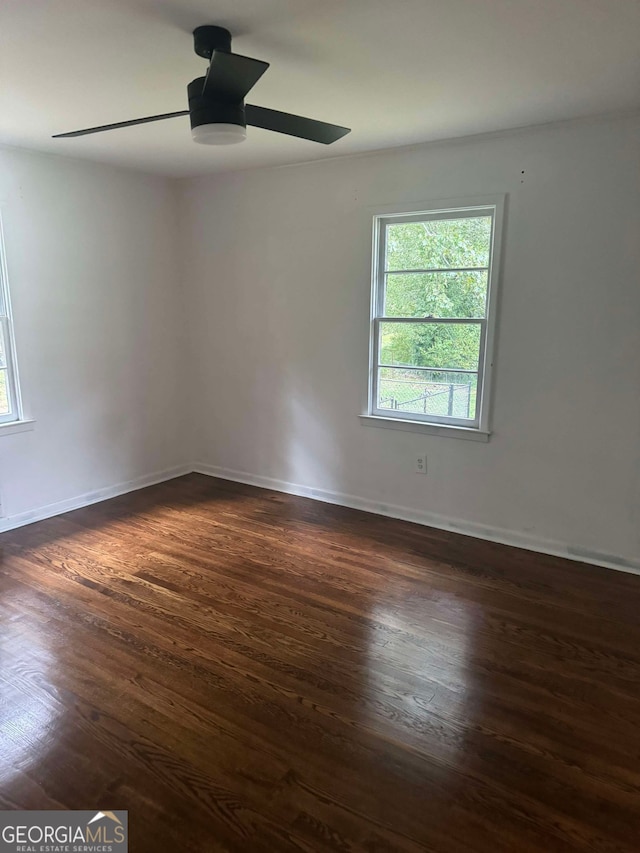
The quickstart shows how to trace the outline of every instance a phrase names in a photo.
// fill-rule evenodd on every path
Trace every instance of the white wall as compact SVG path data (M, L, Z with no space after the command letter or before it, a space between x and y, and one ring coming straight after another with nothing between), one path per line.
M0 527L40 514L190 467L302 492L540 548L640 568L640 191L640 117L584 122L279 169L266 169L183 182L180 193L172 181L83 162L13 150L0 150L0 196L26 413L37 419L34 431L0 437ZM371 213L378 206L501 193L509 195L492 433L489 444L363 427L357 417L366 405ZM427 450L429 476L413 474L413 456Z
M0 493L4 516L12 517L41 512L43 507L61 508L84 494L141 481L189 461L190 449L183 439L184 396L178 356L182 322L183 299L177 273L175 185L166 180L75 160L4 149L0 153L0 210L3 220L20 371L27 415L36 419L34 431L0 437Z
M203 469L267 484L273 480L330 493L325 496L464 529L541 548L640 566L640 281L640 119L629 117L606 121L577 122L521 132L278 169L266 169L191 181L185 186L181 206L187 278L191 286L193 370L198 389L196 459ZM489 444L364 427L357 420L366 400L372 207L499 193L509 194L493 415L493 435ZM414 455L425 449L430 475L413 474Z

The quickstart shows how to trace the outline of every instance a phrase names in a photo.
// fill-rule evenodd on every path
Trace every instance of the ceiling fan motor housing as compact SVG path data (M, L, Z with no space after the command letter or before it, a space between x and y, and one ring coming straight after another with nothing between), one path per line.
M194 49L197 55L210 60L215 50L227 52L231 52L231 33L225 28L217 26L200 26L193 31L194 43Z
M232 103L203 97L203 90L205 77L200 77L193 80L188 86L189 109L191 126L192 130L202 125L219 124L231 124L246 127L244 102Z

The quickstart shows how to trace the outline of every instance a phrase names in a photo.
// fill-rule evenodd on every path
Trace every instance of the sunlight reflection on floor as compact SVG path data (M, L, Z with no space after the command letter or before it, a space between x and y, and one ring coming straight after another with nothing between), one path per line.
M54 667L55 660L42 635L32 624L25 631L20 621L7 620L3 627L4 659L7 663L0 674L2 685L0 704L0 782L6 784L15 776L25 772L45 754L55 742L55 733L58 719L61 715L56 706L56 701L47 694L48 674ZM11 651L13 660L8 663L8 651Z
M471 722L474 709L468 707L469 679L473 677L469 660L478 617L475 608L468 609L458 598L441 593L435 598L419 600L409 592L405 596L399 595L392 604L375 605L371 613L371 628L368 652L368 694L385 695L388 706L383 717L376 708L372 713L378 731L382 720L388 733L432 754L436 747L449 751L463 747L464 733Z

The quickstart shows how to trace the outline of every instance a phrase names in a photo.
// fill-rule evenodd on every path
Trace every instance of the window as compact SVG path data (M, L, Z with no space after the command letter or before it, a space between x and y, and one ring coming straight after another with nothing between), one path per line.
M18 386L12 321L7 283L6 268L4 261L4 249L0 230L0 424L21 420L21 405Z
M502 206L501 199L488 204L374 216L373 296L372 300L370 416L488 432L488 403Z

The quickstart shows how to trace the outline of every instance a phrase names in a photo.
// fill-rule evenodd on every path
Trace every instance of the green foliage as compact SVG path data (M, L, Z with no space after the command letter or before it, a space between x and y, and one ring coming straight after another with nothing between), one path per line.
M465 267L484 267L488 266L491 223L491 217L484 217L436 220L388 225L386 231L386 270L431 269Z
M480 341L480 326L476 324L408 324L386 323L381 321L380 362L389 365L410 366L449 369L476 370L477 366Z
M443 269L466 267L486 267L489 261L491 217L477 217L389 225L386 230L386 270ZM454 272L390 274L386 276L385 317L481 318L485 315L487 271ZM382 324L381 343L381 361L387 364L410 365L439 368L478 369L480 327L476 324L414 324L388 323Z
M477 318L483 317L485 312L487 272L465 272L394 274L388 274L386 278L385 315L392 317L402 317Z

